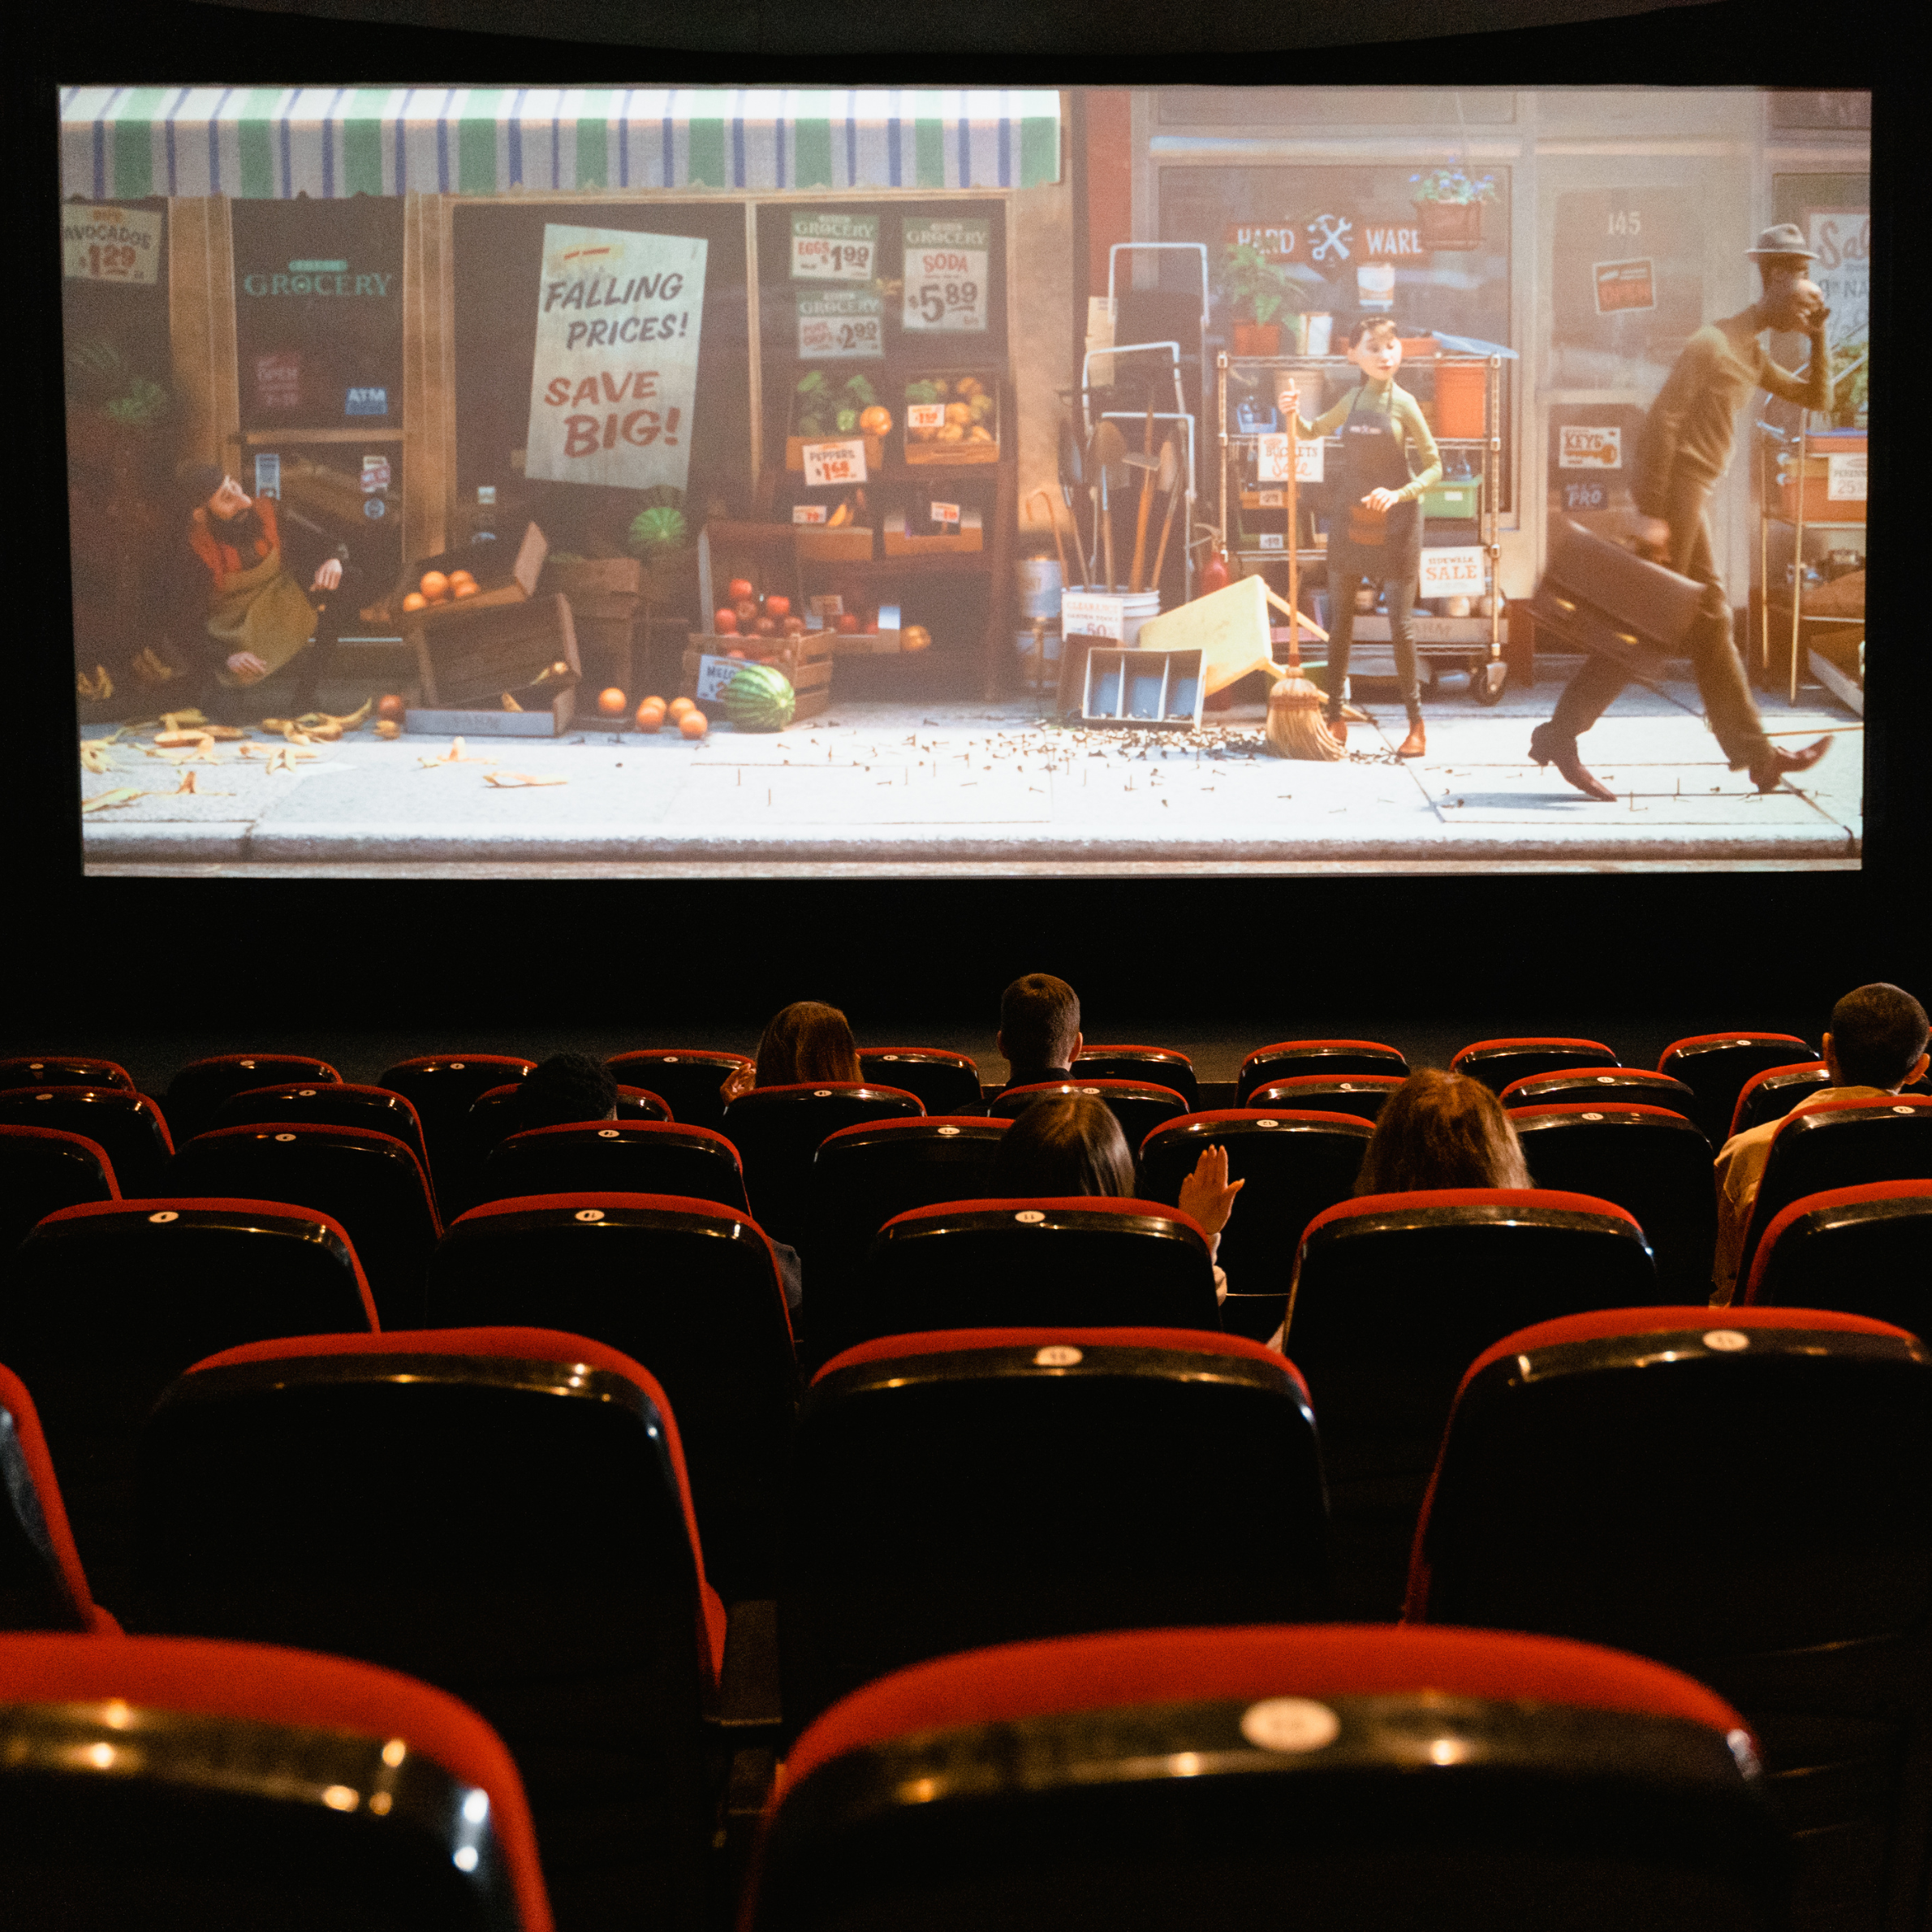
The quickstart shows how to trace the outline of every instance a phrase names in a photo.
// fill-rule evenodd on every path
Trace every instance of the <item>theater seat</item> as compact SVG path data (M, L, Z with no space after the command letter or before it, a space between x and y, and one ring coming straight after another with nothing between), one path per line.
M862 1080L870 1084L892 1087L916 1094L929 1115L970 1115L984 1110L984 1099L981 1074L977 1063L963 1053L942 1049L895 1047L860 1050L858 1055Z
M1358 1074L1348 1076L1319 1075L1298 1076L1253 1088L1242 1104L1266 1111L1282 1109L1348 1114L1374 1123L1391 1094L1404 1084L1404 1076Z
M113 1618L94 1604L75 1545L34 1404L24 1385L8 1369L0 1365L0 1631L32 1630L112 1633L119 1629Z
M54 1129L0 1125L0 1279L15 1248L41 1218L63 1207L119 1197L111 1162L99 1145L81 1135Z
M1512 1114L1534 1186L1603 1197L1624 1208L1637 1218L1654 1253L1659 1293L1674 1300L1709 1300L1711 1290L1716 1217L1710 1144L1688 1118L1666 1107L1619 1101L1531 1105Z
M520 1082L511 1082L486 1090L472 1103L464 1128L462 1175L455 1207L459 1213L478 1204L481 1198L482 1175L492 1152L511 1135L524 1130L519 1106ZM653 1120L667 1123L672 1117L670 1106L655 1093L619 1084L615 1104L617 1120Z
M0 1357L30 1390L44 1428L79 1551L96 1595L110 1610L119 1610L126 1585L136 1442L142 1417L170 1379L201 1356L243 1341L375 1326L374 1306L347 1235L330 1217L300 1206L249 1200L179 1198L95 1203L62 1210L43 1220L22 1245L0 1291Z
M1655 1271L1637 1222L1626 1210L1593 1197L1541 1190L1450 1190L1360 1197L1318 1214L1303 1237L1285 1346L1308 1380L1322 1426L1335 1546L1337 1612L1353 1619L1382 1619L1399 1613L1407 1571L1408 1543L1461 1371L1486 1346L1529 1322L1592 1309L1630 1306L1656 1299Z
M521 1081L537 1063L524 1058L492 1054L423 1056L399 1063L385 1071L377 1084L408 1098L416 1110L429 1151L432 1179L442 1211L447 1218L460 1210L462 1193L473 1179L468 1135L469 1108L483 1093L507 1083Z
M1729 1136L1784 1117L1800 1102L1832 1084L1830 1070L1823 1061L1810 1061L1766 1069L1752 1076L1740 1092L1728 1128Z
M340 1073L329 1063L315 1056L285 1053L221 1054L188 1063L175 1072L166 1090L165 1102L171 1126L183 1141L213 1125L222 1104L237 1093L270 1085L332 1084L340 1080Z
M1619 1065L1615 1054L1601 1041L1563 1037L1523 1037L1483 1040L1464 1047L1452 1058L1451 1070L1476 1080L1499 1094L1513 1082L1544 1073L1589 1069L1594 1072Z
M405 1096L382 1086L337 1082L330 1083L294 1083L248 1089L231 1096L218 1109L211 1127L309 1123L384 1134L406 1145L429 1177L428 1149L415 1108Z
M1219 1145L1227 1153L1229 1179L1244 1184L1221 1237L1217 1258L1227 1277L1230 1296L1222 1308L1223 1327L1259 1341L1272 1336L1285 1318L1288 1284L1302 1233L1317 1213L1352 1195L1373 1127L1351 1114L1248 1108L1194 1112L1154 1131L1140 1146L1141 1189L1148 1198L1176 1205L1183 1183L1208 1147Z
M1130 1150L1138 1147L1149 1132L1190 1110L1182 1094L1174 1089L1149 1081L1085 1078L1061 1082L1049 1082L1007 1088L989 1105L990 1115L1010 1120L1016 1119L1037 1100L1079 1096L1100 1099L1115 1115Z
M265 1200L290 1203L327 1216L344 1229L367 1279L382 1327L412 1327L422 1325L425 1271L442 1231L426 1176L415 1153L402 1140L385 1133L298 1119L286 1123L217 1128L196 1137L177 1152L167 1171L168 1192L174 1196Z
M867 1339L933 1330L1005 1326L1149 1326L1220 1330L1221 1324L1206 1238L1193 1219L1166 1204L1134 1199L1085 1197L968 1200L901 1214L886 1224L875 1240L867 1272L862 1326Z
M1381 1042L1343 1039L1280 1041L1248 1053L1239 1069L1236 1084L1237 1105L1247 1106L1257 1089L1287 1080L1305 1077L1335 1078L1364 1075L1392 1078L1399 1083L1410 1070L1401 1052Z
M1070 1067L1070 1076L1076 1080L1115 1080L1166 1087L1180 1094L1188 1111L1197 1110L1200 1104L1197 1080L1190 1058L1177 1050L1130 1044L1084 1046Z
M706 1578L675 1415L656 1379L621 1352L576 1335L510 1327L295 1339L226 1351L198 1364L170 1387L143 1431L138 1611L148 1630L305 1645L408 1671L464 1699L502 1735L527 1788L559 1926L701 1926L712 1801L703 1719L716 1706L725 1613Z
M1660 1057L1657 1071L1685 1081L1697 1095L1697 1107L1693 1116L1716 1147L1725 1139L1740 1093L1753 1075L1766 1069L1816 1059L1815 1050L1798 1037L1784 1033L1743 1032L1693 1035L1672 1043Z
M670 1106L674 1119L681 1123L701 1125L718 1132L722 1129L724 1106L721 1089L725 1080L740 1070L753 1067L755 1063L747 1055L727 1051L681 1049L675 1050L640 1050L612 1056L605 1063L619 1082L637 1085L659 1095Z
M1932 1179L1884 1181L1822 1192L1796 1200L1780 1211L1759 1240L1742 1300L1753 1305L1832 1309L1889 1322L1923 1338L1932 1339Z
M1770 1793L1800 1851L1797 1928L1867 1927L1898 1932L1923 1926L1932 1797L1932 1353L1901 1329L1820 1310L1690 1307L1618 1309L1542 1325L1503 1338L1473 1362L1459 1393L1416 1547L1408 1614L1434 1622L1503 1627L1615 1644L1685 1669L1737 1704L1761 1740Z
M1248 1932L1287 1926L1352 1932L1425 1926L1458 1932L1769 1932L1785 1926L1787 1850L1762 1796L1749 1728L1719 1697L1675 1671L1593 1647L1491 1632L1305 1625L1145 1631L1022 1644L938 1659L885 1678L834 1706L796 1743L766 1818L744 1932L838 1926L920 1927L922 1932L1059 1932L1074 1926L1151 1932L1182 1926Z
M803 1404L784 1542L778 1613L787 1724L794 1730L858 1685L909 1663L985 1644L1099 1630L1305 1619L1326 1611L1326 1514L1314 1419L1297 1372L1279 1356L1242 1339L1161 1329L1024 1327L891 1337L843 1352L820 1369ZM1257 1534L1256 1497L1266 1496L1266 1533Z
M126 1198L144 1197L158 1191L173 1146L166 1122L153 1100L118 1085L24 1088L0 1093L0 1126L36 1127L75 1134L97 1144L111 1164L119 1190Z
M754 1089L733 1099L726 1108L723 1129L743 1160L752 1212L771 1239L797 1246L809 1236L813 1216L812 1163L817 1148L831 1134L849 1126L921 1115L925 1111L916 1096L905 1089L860 1083L817 1082Z
M686 1196L748 1211L742 1171L737 1151L722 1135L707 1128L656 1120L622 1120L542 1128L511 1135L495 1146L485 1160L479 1187L479 1203L538 1194L626 1192Z
M1696 1094L1684 1081L1644 1069L1614 1067L1563 1069L1512 1081L1499 1094L1506 1109L1567 1103L1628 1102L1660 1106L1694 1119L1697 1109Z
M119 1086L131 1092L136 1090L136 1081L119 1063L101 1059L69 1055L24 1055L0 1059L0 1091L45 1086Z
M236 1932L272 1926L295 1932L549 1932L552 1921L522 1783L502 1743L472 1710L430 1686L341 1658L222 1642L38 1635L0 1638L0 1893L12 1924L103 1932Z
M429 1321L435 1326L539 1326L589 1336L644 1365L662 1386L678 1413L711 1576L729 1599L770 1594L776 1530L796 1394L796 1368L784 1297L770 1244L754 1223L731 1209L686 1197L584 1193L513 1199L477 1207L451 1226L432 1259L429 1277Z

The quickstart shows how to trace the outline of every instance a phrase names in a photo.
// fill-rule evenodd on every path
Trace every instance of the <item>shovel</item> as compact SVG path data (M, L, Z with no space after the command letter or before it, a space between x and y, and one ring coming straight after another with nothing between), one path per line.
M1181 498L1182 471L1175 437L1171 433L1162 444L1156 486L1167 495L1167 508L1152 571L1145 587L1158 590L1170 537Z
M1126 482L1127 451L1123 437L1115 424L1103 418L1096 426L1088 450L1086 467L1095 501L1099 541L1106 566L1106 581L1109 595L1114 593L1115 575L1109 490Z

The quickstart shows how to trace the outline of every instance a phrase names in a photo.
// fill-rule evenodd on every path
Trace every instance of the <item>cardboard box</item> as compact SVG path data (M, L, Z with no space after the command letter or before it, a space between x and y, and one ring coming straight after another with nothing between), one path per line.
M406 636L414 627L432 627L488 607L524 602L535 596L548 553L547 538L533 521L513 546L506 539L450 550L411 563L389 602L391 614ZM403 597L414 590L425 572L433 570L446 574L459 568L469 570L479 586L477 594L404 613L400 607Z
M1828 495L1831 455L1867 455L1868 436L1865 431L1816 432L1808 438L1804 472L1803 520L1807 525L1826 524L1865 524L1869 504L1864 497L1831 500ZM1796 521L1800 511L1798 480L1794 472L1779 489L1775 515L1788 521Z
M477 608L473 599L450 622L417 628L415 640L425 709L433 711L473 710L512 717L500 703L505 692L515 697L526 713L545 709L553 716L554 732L567 728L574 709L574 689L583 673L570 606L563 596Z
M820 714L829 709L833 654L831 637L826 633L809 633L761 660L786 675L796 695L796 721ZM744 648L744 640L735 636L692 633L683 660L680 695L697 700L700 681L705 658L728 658L730 650Z
M714 520L705 524L700 533L697 546L700 610L706 619L723 603L725 589L734 578L743 577L753 582L760 595L782 594L791 597L794 610L803 615L804 606L795 527L791 525Z
M899 510L888 513L883 525L884 552L887 557L911 556L979 552L984 548L981 513L976 508L962 507L960 528L956 534L939 534L936 525L934 535L908 532L905 511Z
M839 563L871 560L874 554L875 531L865 526L845 525L834 529L817 525L794 525L796 555L801 561Z
M971 376L994 398L994 407L981 425L990 432L991 442L914 441L910 423L903 413L911 407L903 391L898 403L903 432L903 459L908 466L942 465L976 465L997 463L1001 454L1002 413L999 379L994 371L977 367L959 369L934 369L915 373L908 377L908 386L921 380L944 380L950 388L945 403L959 400L950 390L962 376Z
M645 568L638 558L626 557L559 562L553 558L546 563L541 580L542 590L565 594L579 623L586 619L630 619L644 597Z

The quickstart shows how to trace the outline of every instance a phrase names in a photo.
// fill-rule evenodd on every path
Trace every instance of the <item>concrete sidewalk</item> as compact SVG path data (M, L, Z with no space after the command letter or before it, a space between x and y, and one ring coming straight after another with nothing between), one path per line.
M1380 726L1352 728L1345 763L1286 762L1265 752L1260 709L1216 715L1201 733L1118 732L1039 725L1034 703L849 704L774 736L716 727L702 743L589 727L558 740L470 739L456 763L447 737L377 740L365 730L270 771L262 735L192 765L195 791L176 791L183 774L148 752L151 732L110 746L110 770L84 774L83 798L127 787L145 795L84 817L89 873L882 876L1779 867L1844 867L1859 861L1864 741L1845 713L1822 692L1766 703L1766 727L1794 744L1826 731L1844 735L1803 780L1764 797L1727 768L1685 684L1660 695L1634 686L1584 744L1585 761L1619 796L1614 806L1589 800L1528 760L1529 729L1548 714L1560 685L1550 677L1486 710L1447 680L1427 705L1430 755L1416 761L1394 758L1404 727L1399 708L1367 702Z

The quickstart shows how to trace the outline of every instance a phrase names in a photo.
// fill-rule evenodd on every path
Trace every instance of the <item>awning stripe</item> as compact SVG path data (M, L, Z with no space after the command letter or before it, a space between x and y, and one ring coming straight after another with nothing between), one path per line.
M270 88L76 86L61 90L62 193L94 200L229 193L243 198L340 197L351 195L662 188L761 192L876 188L994 188L1033 186L1061 179L1059 97L1051 89L467 88L437 86Z

